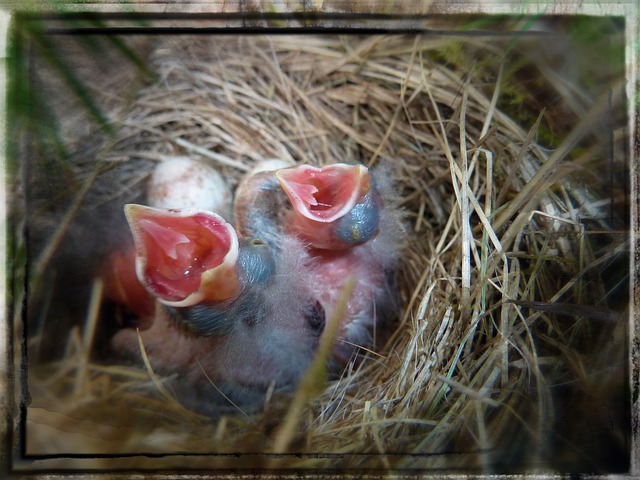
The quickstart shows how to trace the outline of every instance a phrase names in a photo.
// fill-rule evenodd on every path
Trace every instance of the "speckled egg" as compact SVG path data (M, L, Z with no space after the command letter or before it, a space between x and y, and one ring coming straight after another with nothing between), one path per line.
M152 172L148 186L148 205L157 208L194 208L214 212L226 219L230 219L232 204L232 192L228 184L218 171L206 164L183 156L164 157Z

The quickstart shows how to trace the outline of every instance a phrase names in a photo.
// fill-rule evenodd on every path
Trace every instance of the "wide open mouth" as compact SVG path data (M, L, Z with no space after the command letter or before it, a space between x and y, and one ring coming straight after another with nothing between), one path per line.
M137 254L137 272L141 281L161 302L175 306L188 306L203 301L215 302L226 300L233 296L238 288L238 281L234 269L238 253L238 240L234 230L222 217L210 212L189 209L179 210L162 210L139 205L127 205L124 209L134 237Z
M278 170L276 175L282 187L296 211L306 217L319 222L327 223L332 222L345 215L371 187L369 172L367 168L361 165L334 164L326 167L317 167L305 165Z

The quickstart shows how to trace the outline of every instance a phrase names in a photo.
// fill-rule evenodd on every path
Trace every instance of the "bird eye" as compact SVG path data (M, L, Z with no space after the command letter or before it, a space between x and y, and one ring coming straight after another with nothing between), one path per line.
M198 304L192 307L175 308L173 307L165 307L171 318L175 321L178 326L183 328L190 333L198 336L215 337L223 336L229 334L233 329L235 325L234 317L231 315L227 315L227 309L214 308L209 305Z
M379 207L376 203L373 197L369 195L365 202L355 205L353 209L337 221L335 226L334 233L338 239L348 245L357 245L365 242L371 239L378 233L380 220L380 214Z
M275 272L275 264L269 248L266 243L259 239L255 238L250 238L241 240L238 260L238 264L245 277L248 284L257 284L265 282L272 278Z
M326 316L325 311L323 307L317 300L310 308L306 315L307 325L312 329L315 334L319 335L323 332L325 325Z

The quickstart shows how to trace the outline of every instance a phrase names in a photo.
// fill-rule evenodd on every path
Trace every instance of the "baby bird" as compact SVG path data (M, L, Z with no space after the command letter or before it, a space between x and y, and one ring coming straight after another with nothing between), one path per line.
M309 279L296 260L275 263L266 244L256 239L238 238L234 228L215 213L191 209L156 209L139 205L128 205L124 208L133 233L136 252L136 272L141 284L158 300L151 320L140 333L146 354L154 370L166 373L178 373L176 391L181 401L205 413L218 414L230 403L246 408L258 406L269 388L284 391L294 388L313 358L324 324L324 316L302 287ZM112 340L113 348L122 355L135 358L141 355L136 331L127 328L119 331ZM303 255L297 242L284 239L284 246L298 258Z
M371 346L377 322L383 322L395 308L396 293L393 284L393 273L405 241L401 220L390 202L390 188L380 191L370 171L362 165L336 164L321 168L307 165L281 168L277 163L259 167L247 175L239 185L236 196L236 224L243 233L261 237L282 257L290 257L290 253L279 247L283 238L294 238L304 243L306 255L301 258L310 280L306 287L309 295L318 302L327 320L332 318L342 289L350 275L356 278L356 287L347 304L346 314L341 323L332 358L333 370L337 372L350 360L358 348Z

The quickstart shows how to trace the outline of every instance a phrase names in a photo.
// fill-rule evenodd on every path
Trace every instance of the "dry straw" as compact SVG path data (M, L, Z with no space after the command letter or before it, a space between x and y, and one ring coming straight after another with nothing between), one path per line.
M599 399L622 375L623 317L608 308L606 297L612 287L599 273L628 247L608 217L616 192L606 191L590 172L607 159L607 150L594 131L618 105L616 97L591 98L568 77L544 75L547 64L527 56L529 39L513 47L507 39L435 36L226 36L214 38L154 38L148 63L158 80L124 93L131 72L91 85L117 129L113 138L77 136L83 115L63 116L61 126L77 147L75 169L99 194L86 198L106 200L128 197L145 182L150 166L164 155L188 155L216 166L235 184L244 172L263 159L278 158L299 163L361 162L371 167L390 166L396 178L395 191L405 216L410 241L398 272L402 308L390 327L376 332L377 347L364 360L318 390L318 383L306 378L293 400L269 394L261 411L210 419L184 409L149 365L137 367L106 363L91 352L103 338L92 338L97 315L95 300L102 290L98 281L84 321L70 330L64 357L31 368L27 450L36 453L212 453L250 452L244 456L146 457L49 460L54 466L81 467L209 468L231 466L290 468L357 467L383 469L417 468L491 472L533 468L568 468L579 463L591 448L572 438L563 443L559 425L572 414L554 392L558 385L568 385L577 410L586 408L581 399ZM103 169L115 165L127 174L107 193L98 187ZM518 117L536 94L556 98L551 112L533 109ZM533 94L512 67L515 61L529 62ZM543 123L559 138L556 150L547 149L539 141ZM61 239L55 236L38 265L46 270ZM95 155L87 156L80 146L92 137ZM43 334L29 339L34 351L47 337ZM77 210L72 204L62 228L67 228ZM521 98L514 94L514 84L524 89ZM272 457L269 452L304 454ZM599 420L591 410L594 429Z

